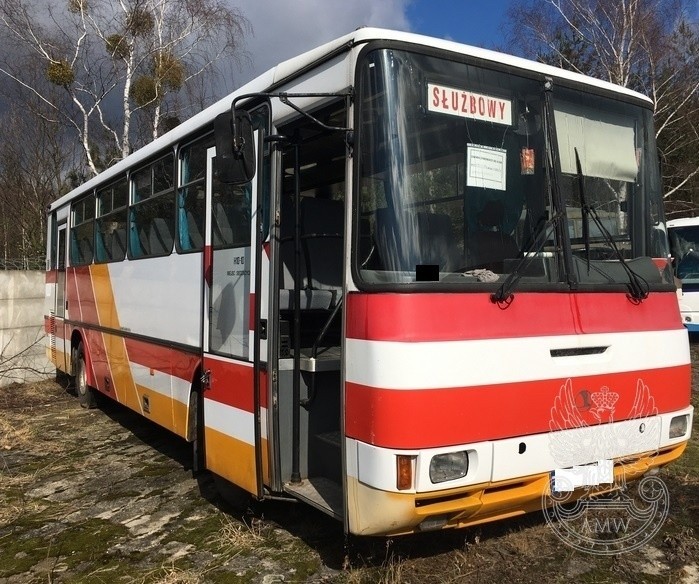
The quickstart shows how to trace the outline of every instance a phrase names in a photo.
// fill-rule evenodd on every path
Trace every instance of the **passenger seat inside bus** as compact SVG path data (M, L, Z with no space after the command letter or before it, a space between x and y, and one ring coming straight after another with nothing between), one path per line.
M342 201L310 197L302 197L300 205L301 247L301 310L326 310L335 306L341 297L342 285L344 217L344 210ZM294 288L294 232L293 219L294 215L293 202L290 196L284 196L282 203L282 223L280 233L280 291L279 302L280 310L293 310Z

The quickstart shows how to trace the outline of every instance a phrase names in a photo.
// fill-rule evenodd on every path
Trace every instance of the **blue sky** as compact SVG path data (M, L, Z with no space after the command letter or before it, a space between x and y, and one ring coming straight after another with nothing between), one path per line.
M249 20L254 31L245 42L250 60L241 70L233 73L238 85L265 71L277 63L349 32L362 25L375 26L415 32L488 48L495 48L505 45L501 30L506 22L506 12L511 0L295 0L291 2L284 0L231 0Z
M486 1L468 0L416 0L407 6L406 14L414 32L488 48L502 47L505 43L503 33L506 23L506 13L510 4L509 0L490 0Z

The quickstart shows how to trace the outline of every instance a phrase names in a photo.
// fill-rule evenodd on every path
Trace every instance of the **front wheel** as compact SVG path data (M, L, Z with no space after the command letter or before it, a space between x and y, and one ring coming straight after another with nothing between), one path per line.
M83 347L82 343L79 343L77 351L76 369L75 382L76 390L81 407L89 409L96 407L96 400L94 390L90 388L87 382L87 370Z

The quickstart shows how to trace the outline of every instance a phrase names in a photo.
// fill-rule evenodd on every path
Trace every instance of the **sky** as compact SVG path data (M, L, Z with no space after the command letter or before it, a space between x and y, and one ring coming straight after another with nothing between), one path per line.
M366 25L414 32L488 48L504 47L503 31L510 0L292 0L237 0L236 5L251 23L253 31L248 37L245 44L249 57L248 62L234 74L237 87L282 61L350 32L360 26Z

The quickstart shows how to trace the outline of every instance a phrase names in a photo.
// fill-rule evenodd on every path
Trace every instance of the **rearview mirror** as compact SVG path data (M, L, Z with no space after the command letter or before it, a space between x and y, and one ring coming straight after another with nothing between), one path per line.
M248 111L237 111L235 117L235 124L233 124L233 117L231 112L226 112L218 115L214 121L214 129L216 150L215 167L219 180L226 184L244 184L252 180L256 171L255 149L254 145L252 121Z

